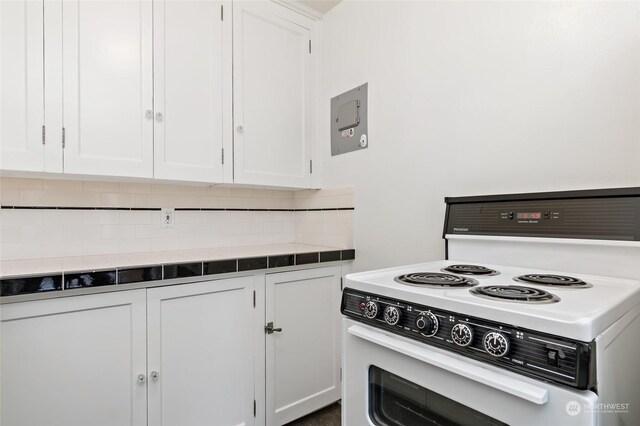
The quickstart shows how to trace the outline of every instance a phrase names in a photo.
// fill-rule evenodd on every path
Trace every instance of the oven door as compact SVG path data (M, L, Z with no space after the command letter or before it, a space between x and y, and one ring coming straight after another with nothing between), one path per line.
M594 414L584 409L597 401L597 395L592 392L562 387L535 380L420 343L344 318L343 323L344 354L343 363L343 400L342 405L343 425L510 425L560 424L565 425L595 425L597 420Z

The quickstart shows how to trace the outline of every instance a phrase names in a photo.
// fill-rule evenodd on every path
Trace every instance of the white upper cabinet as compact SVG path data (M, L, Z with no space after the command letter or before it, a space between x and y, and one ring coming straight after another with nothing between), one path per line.
M25 1L0 1L0 92L1 96L0 119L1 169L9 170L44 171L44 148L42 135L44 122L44 75L43 52L43 2Z
M234 46L234 182L239 183L308 188L310 184L311 94L311 54L313 21L272 2L235 2L233 22Z
M152 2L144 0L114 0L78 1L64 1L62 8L63 84L63 115L65 132L64 171L71 173L116 176L153 177L153 133Z
M154 96L155 124L154 135L155 147L154 178L208 182L222 182L222 158L223 138L231 133L231 5L218 1L170 0L154 2ZM223 17L225 11L229 16Z
M266 1L170 0L9 0L0 2L1 109L0 124L1 148L0 169L6 170L157 179L211 183L236 183L309 189L312 183L312 144L314 132L315 99L312 45L315 21L282 5Z

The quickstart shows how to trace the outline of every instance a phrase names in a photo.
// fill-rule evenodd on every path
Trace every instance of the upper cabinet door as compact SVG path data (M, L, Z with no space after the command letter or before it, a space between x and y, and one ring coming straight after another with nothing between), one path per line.
M152 105L153 87L152 52L152 2L145 0L112 0L78 1L63 1L62 26L63 42L63 115L66 145L64 152L65 172L84 174L139 177L153 177L153 109Z
M42 136L44 121L43 27L43 1L0 1L0 92L1 96L0 121L1 169L8 170L44 171L44 148Z
M222 159L223 137L230 137L231 127L231 16L223 17L223 6L229 16L231 11L230 2L193 0L163 0L154 2L154 50L155 162L154 177L164 179L209 182L222 182Z
M234 9L234 167L234 182L239 183L308 188L310 184L310 141L311 33L312 21L272 2L234 2Z

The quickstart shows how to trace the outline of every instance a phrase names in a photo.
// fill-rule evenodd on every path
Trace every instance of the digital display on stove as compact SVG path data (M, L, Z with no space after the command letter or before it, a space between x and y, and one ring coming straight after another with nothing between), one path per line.
M541 212L537 212L533 213L531 212L528 212L524 213L517 213L517 216L516 214L517 219L540 219L542 218L542 214Z

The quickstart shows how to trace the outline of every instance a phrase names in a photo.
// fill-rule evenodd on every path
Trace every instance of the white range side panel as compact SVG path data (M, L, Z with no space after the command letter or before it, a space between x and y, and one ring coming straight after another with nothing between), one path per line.
M170 1L154 1L154 106L156 115L154 133L154 178L207 182L222 182L222 155L223 139L231 126L231 100L225 103L224 92L225 85L231 85L231 2L211 1ZM224 4L228 16L222 21L222 8ZM231 164L233 154L229 151L228 157Z
M254 393L253 298L254 278L245 277L158 288L148 290L148 360L149 382L149 425L248 425L254 423L253 411ZM153 371L158 372L158 378L153 378Z
M237 2L233 4L234 61L234 182L239 183L308 188L310 184L310 117L311 59L310 46L312 21L272 2Z
M339 330L340 288L340 277L341 271L339 267L331 267L266 275L266 323L271 322L283 331L266 335L266 425L282 425L319 409L340 399L340 334Z
M146 0L80 1L64 1L63 8L63 116L65 131L64 172L69 173L117 176L153 177L153 117L146 117L146 111L152 111L153 82L152 59L152 3Z
M137 374L146 374L146 308L145 289L95 295L89 295L2 305L1 390L1 425L93 426L132 425L143 426L147 424L147 396L146 381L138 383Z
M44 75L43 52L43 1L0 1L0 96L1 100L0 111L0 169L5 170L44 171L44 146L42 142L42 127L44 123Z

